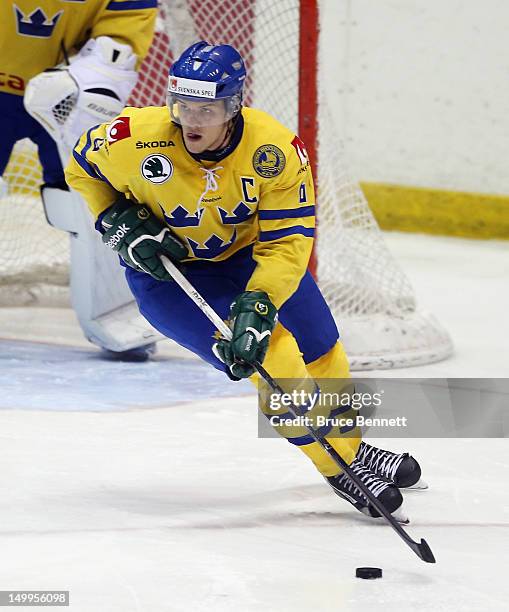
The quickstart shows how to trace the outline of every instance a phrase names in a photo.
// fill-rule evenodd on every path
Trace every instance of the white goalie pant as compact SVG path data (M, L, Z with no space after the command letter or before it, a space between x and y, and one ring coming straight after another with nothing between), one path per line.
M95 230L92 217L85 203L77 193L50 187L43 187L42 194L47 221L53 226L70 233L71 239L70 243L71 263L70 279L71 301L83 331L88 340L104 349L119 352L147 345L163 338L141 315L125 279L123 267L119 264L118 255L105 247L99 233Z

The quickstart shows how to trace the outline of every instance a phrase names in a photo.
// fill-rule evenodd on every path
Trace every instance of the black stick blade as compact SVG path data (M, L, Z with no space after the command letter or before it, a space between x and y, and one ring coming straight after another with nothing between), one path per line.
M415 543L415 547L414 550L419 557L424 561L428 563L436 563L436 561L432 551L427 543L423 538L419 544Z

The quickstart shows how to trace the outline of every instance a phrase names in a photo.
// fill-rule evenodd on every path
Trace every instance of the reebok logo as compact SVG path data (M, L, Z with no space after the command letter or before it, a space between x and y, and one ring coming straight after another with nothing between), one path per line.
M246 344L245 349L246 351L250 351L251 349L253 338L253 336L252 335L248 335L247 343Z
M112 235L110 239L106 244L109 248L114 249L115 247L127 233L131 228L127 227L125 223L119 226L116 232Z
M266 337L270 337L271 335L271 331L269 330L265 330L264 332L260 332L254 328L252 327L247 327L245 331L247 332L251 332L258 343L261 343ZM248 337L252 338L252 335Z

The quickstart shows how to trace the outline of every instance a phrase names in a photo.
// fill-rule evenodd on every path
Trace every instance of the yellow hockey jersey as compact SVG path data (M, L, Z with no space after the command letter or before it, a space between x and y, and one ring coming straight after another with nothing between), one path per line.
M1 0L0 5L0 20L2 31L0 39L0 92L23 95L27 82L37 74L64 61L64 50L71 55L92 37L108 36L124 44L129 44L140 60L146 56L152 40L157 9L157 0Z
M311 171L304 145L298 137L268 114L258 110L246 108L242 110L243 129L240 141L231 153L219 162L197 161L185 148L180 128L171 122L168 107L147 107L142 109L127 108L113 122L94 127L81 137L66 170L66 178L70 186L81 194L88 203L96 218L117 199L119 191L136 202L149 206L159 219L166 223L188 248L188 261L199 260L221 261L227 259L244 247L253 244L253 256L257 264L246 290L265 290L276 307L280 307L296 289L306 270L312 247L314 232L314 189Z

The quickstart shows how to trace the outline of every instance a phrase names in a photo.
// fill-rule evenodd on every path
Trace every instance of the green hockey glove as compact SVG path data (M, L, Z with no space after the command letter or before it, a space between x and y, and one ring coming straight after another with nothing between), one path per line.
M255 371L253 364L257 362L262 363L266 355L272 331L277 322L277 310L270 300L265 292L257 291L248 291L239 295L231 306L230 315L230 325L233 334L231 341L221 340L214 345L213 350L216 355L227 367L227 373L234 381L251 376Z
M170 229L145 205L135 204L123 197L113 204L101 220L101 226L105 231L102 237L103 242L110 248L118 252L125 263L136 270L148 273L154 278L161 281L172 280L160 260L160 255L166 255L176 263L188 256L187 248L172 234Z

